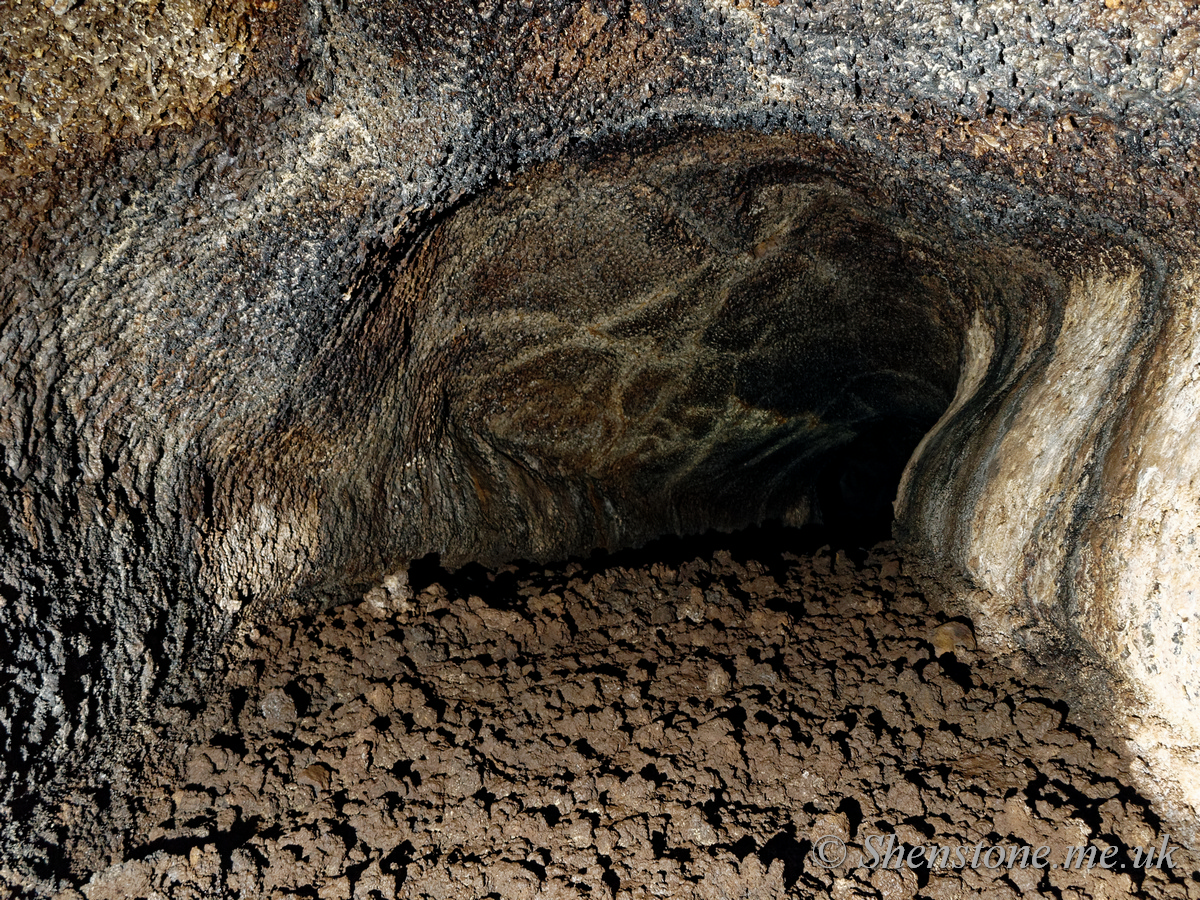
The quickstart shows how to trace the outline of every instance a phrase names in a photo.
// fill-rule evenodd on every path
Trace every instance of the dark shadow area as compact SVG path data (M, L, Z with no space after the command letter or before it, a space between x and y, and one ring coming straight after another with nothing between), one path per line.
M866 426L846 444L829 453L815 463L814 494L819 521L795 527L773 518L760 524L729 531L710 529L700 534L663 536L638 547L613 551L597 550L586 556L573 555L556 567L574 566L587 576L613 567L638 568L659 564L676 567L699 557L711 557L724 551L735 561L781 562L784 553L810 557L826 547L831 555L840 551L860 565L871 546L891 539L898 484L913 451L933 421L882 416ZM436 581L465 595L491 590L506 582L515 582L522 577L537 577L546 564L520 559L498 568L473 562L453 570L443 567L436 552L411 562L408 582L417 593Z
M894 504L901 475L912 453L933 421L883 417L861 428L853 440L824 457L816 482L816 499L830 545L849 550L858 550L891 538L894 519Z
M412 562L409 569L409 585L416 594L436 583L443 585L454 596L484 595L493 604L500 603L507 589L524 580L561 579L561 571L571 569L584 579L615 568L637 569L660 565L674 569L698 558L710 558L726 553L731 561L743 564L753 559L770 569L787 564L784 556L809 557L824 551L831 555L841 551L860 564L871 544L860 543L868 532L860 529L862 519L852 519L860 526L836 529L818 523L794 527L773 521L730 532L711 530L697 535L661 537L641 547L609 552L599 550L586 557L574 557L552 566L520 559L498 569L473 562L451 571L443 567L437 554L430 554ZM891 519L889 515L882 539L886 541Z

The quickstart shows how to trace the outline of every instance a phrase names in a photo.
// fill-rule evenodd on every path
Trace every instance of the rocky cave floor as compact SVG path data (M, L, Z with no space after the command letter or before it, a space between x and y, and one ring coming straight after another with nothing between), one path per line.
M92 875L85 897L533 898L944 898L1200 898L1197 855L1174 849L1168 866L1134 866L1134 849L1178 845L1136 788L1122 737L1017 654L986 653L962 622L935 608L890 542L852 559L839 551L789 552L789 536L763 532L740 539L705 538L553 568L532 565L446 574L432 566L413 573L412 590L375 591L368 600L250 633L224 692L194 712L173 749L147 761L115 863ZM966 846L966 866L950 869L854 867L870 838L883 850L890 835L905 846ZM971 864L978 846L1048 848L1043 867ZM1067 847L1095 847L1094 867L1063 867ZM833 867L839 843L849 845L847 861Z

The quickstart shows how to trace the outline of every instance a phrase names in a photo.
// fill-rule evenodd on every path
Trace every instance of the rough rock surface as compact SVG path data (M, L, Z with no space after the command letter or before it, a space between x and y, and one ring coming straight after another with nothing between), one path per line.
M1019 630L1030 619L1086 639L1162 721L1136 739L1169 755L1194 743L1200 650L1193 544L1200 521L1196 299L1199 121L1194 68L1200 31L1193 3L1013 3L689 2L286 3L189 6L205 39L194 41L146 14L97 4L22 4L4 21L6 152L0 171L0 613L4 651L0 696L0 859L23 877L52 878L57 847L72 840L74 808L106 807L129 771L126 749L200 698L227 642L241 631L354 595L431 550L451 561L547 556L727 523L734 496L649 508L646 487L688 454L648 471L641 456L563 458L531 419L585 374L625 373L611 350L576 342L527 404L514 394L497 421L449 376L502 346L503 316L481 345L466 290L428 295L425 280L452 272L462 212L517 206L515 191L553 184L556 165L592 178L593 196L636 188L638 169L606 188L613 158L679 154L690 142L731 168L731 146L761 159L790 141L794 158L762 169L762 184L799 184L841 201L850 240L789 271L807 298L827 265L860 257L878 289L893 262L910 302L928 250L956 360L926 358L948 405L908 470L901 498L901 535L981 586L976 605ZM768 268L803 232L748 203L739 179L713 179L713 193L656 200L689 228L650 230L649 247L688 252L731 284L738 260ZM808 406L756 405L771 389L740 378L760 317L724 335L729 347L698 420L785 428L843 392L840 384ZM830 446L855 461L823 490L870 498L869 420L841 414ZM821 490L811 469L788 471L770 510L799 521ZM878 291L855 306L873 354L891 328ZM649 258L612 258L638 281L662 274ZM931 399L892 388L870 408ZM592 223L647 225L613 206ZM919 352L881 369L914 374Z
M234 0L228 3L181 2L157 8L144 4L118 5L102 0L19 2L6 5L0 59L4 62L0 85L0 113L6 128L0 135L0 181L46 171L62 160L72 167L95 162L110 146L150 134L163 127L193 125L198 117L212 119L214 99L232 92L244 60L263 33L258 16L277 10L276 0Z
M146 757L144 775L125 797L125 828L104 859L74 860L85 898L168 897L450 898L463 897L764 898L806 896L845 898L1200 898L1200 856L1173 850L1170 867L1135 867L1134 848L1179 847L1180 835L1162 824L1130 774L1146 762L1129 754L1094 689L1083 703L1072 694L1083 683L1009 653L929 601L892 544L878 546L863 563L823 547L810 556L777 549L805 545L798 531L689 542L549 569L527 565L463 573L365 602L250 632L226 685ZM876 868L838 863L830 835L871 861L867 838L893 835L908 847L938 845L1049 848L1042 867ZM1113 849L1105 866L1064 867L1068 846Z

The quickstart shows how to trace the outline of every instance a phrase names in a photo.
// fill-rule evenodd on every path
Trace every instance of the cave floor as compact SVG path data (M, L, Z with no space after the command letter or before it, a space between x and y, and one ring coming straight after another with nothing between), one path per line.
M891 543L853 561L840 552L791 553L770 544L735 552L699 542L655 560L644 551L554 568L527 566L419 578L385 604L362 602L253 632L244 641L226 691L195 711L178 740L148 759L115 864L96 872L82 891L88 897L505 898L885 898L1200 898L1198 857L1181 848L1137 789L1122 736L1015 654L995 654L933 605ZM909 854L899 869L866 866L889 842ZM950 847L949 868L930 869L910 848ZM1156 857L1137 866L1135 849L1151 847ZM1063 866L1069 848L1079 848L1079 868ZM1157 866L1165 838L1169 859Z

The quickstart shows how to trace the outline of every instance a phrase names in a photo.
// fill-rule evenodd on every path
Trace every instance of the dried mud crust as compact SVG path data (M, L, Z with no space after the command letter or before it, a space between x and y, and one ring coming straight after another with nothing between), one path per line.
M392 591L393 609L366 602L249 634L224 694L196 712L181 743L149 763L121 860L95 874L82 891L88 897L533 898L989 897L1200 897L1196 855L1174 851L1172 868L878 870L820 867L813 843L830 834L847 842L852 858L869 835L894 835L905 844L1049 846L1049 862L1061 862L1068 846L1116 847L1118 865L1169 833L1134 787L1120 737L1073 706L1074 700L974 645L970 630L932 609L891 544L878 545L861 564L823 549L810 556L764 547L753 558L706 546L657 563L635 555L555 569L507 567Z

